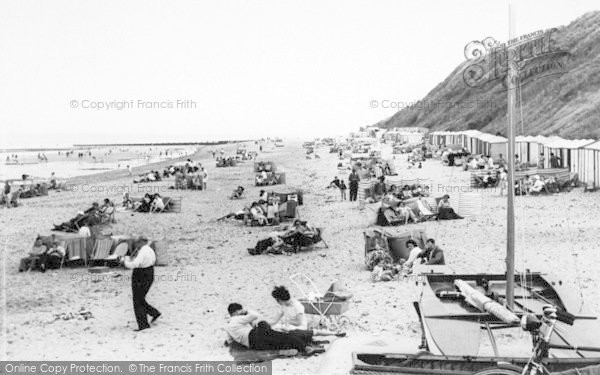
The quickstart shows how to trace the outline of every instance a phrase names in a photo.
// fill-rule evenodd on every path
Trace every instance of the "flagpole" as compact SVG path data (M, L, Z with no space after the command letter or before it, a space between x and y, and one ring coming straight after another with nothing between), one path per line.
M507 43L506 54L508 69L508 80L507 84L508 90L507 113L508 121L508 154L507 159L508 163L507 216L507 244L506 267L506 276L507 280L506 289L506 307L512 310L514 306L515 253L515 212L514 208L515 182L514 172L515 170L515 113L516 101L517 73L513 64L514 54L511 54L509 45ZM515 11L514 4L509 3L509 41L516 37L515 26Z

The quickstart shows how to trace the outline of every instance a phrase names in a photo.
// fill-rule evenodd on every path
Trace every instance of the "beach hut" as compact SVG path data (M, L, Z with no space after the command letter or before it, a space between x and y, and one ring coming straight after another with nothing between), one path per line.
M591 188L600 188L600 140L576 150L577 159L580 165L579 172L579 179Z
M540 153L543 153L545 158L544 163L544 168L551 168L551 155L553 154L560 159L558 167L561 168L569 168L571 172L580 173L579 159L577 150L588 145L594 143L594 140L589 139L569 140L558 137L551 137L541 142L541 149Z
M501 155L506 156L507 154L507 139L503 137L493 135L484 133L482 133L471 138L471 153L476 154L489 155L496 159Z
M436 132L431 132L429 135L429 142L430 144L439 146L440 145L452 144L453 142L452 141L454 132L444 131L434 131Z
M476 146L478 137L480 137L483 133L477 130L465 130L467 131L460 132L460 136L458 144L462 145L462 146L470 152L473 153L473 150Z

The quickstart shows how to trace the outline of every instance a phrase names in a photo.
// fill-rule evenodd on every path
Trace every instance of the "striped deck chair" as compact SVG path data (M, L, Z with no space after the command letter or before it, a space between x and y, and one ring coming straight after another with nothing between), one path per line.
M111 237L106 237L104 238L98 238L96 239L90 260L90 262L98 262L96 261L104 262L109 256L111 248L112 250L113 241Z
M436 220L437 220L437 206L432 206L434 207L431 206L429 201L425 198L421 198L421 199L414 202L417 206L421 214L421 218L423 221ZM420 207L421 204L424 207Z
M439 198L431 197L425 197L427 198L423 198L427 203L428 204L431 211L432 212L437 215L438 210Z
M66 263L74 262L79 261L83 261L84 264L87 264L87 238L76 238L71 240L67 240L67 245L66 250L67 256L65 262Z

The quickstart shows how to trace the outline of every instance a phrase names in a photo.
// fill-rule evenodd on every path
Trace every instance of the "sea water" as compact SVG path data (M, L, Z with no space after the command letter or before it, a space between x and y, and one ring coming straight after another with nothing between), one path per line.
M194 154L198 148L191 146L146 146L104 147L73 148L68 149L4 150L0 155L0 181L11 180L21 180L24 174L35 180L48 180L53 171L57 179L88 175L115 170L126 170L128 165L133 168L139 166ZM47 161L38 159L38 154L42 157L47 157ZM66 151L74 152L67 157ZM169 155L164 155L167 150ZM17 154L17 158L12 157ZM80 152L83 156L79 157Z

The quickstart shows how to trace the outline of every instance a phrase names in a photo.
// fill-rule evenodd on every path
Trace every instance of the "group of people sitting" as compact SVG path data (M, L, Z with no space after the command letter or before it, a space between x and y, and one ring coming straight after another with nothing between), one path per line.
M405 185L402 189L392 186L383 197L381 202L381 206L378 213L377 221L377 225L388 226L404 225L410 222L416 223L433 219L440 220L444 220L463 219L454 210L449 201L449 195L444 195L437 203L437 213L424 198L429 197L430 193L429 186L414 185L412 186Z
M113 202L109 199L105 198L101 207L97 202L93 202L92 206L84 211L79 211L75 217L58 225L54 224L54 228L52 230L56 231L73 232L78 232L83 227L92 227L97 225L115 221L115 207Z
M532 176L526 175L524 179L515 183L515 195L538 195L545 192L549 194L556 193L569 189L571 185L571 181L569 181L562 183L558 181L555 177L549 177L536 175Z
M230 213L218 219L220 221L225 219L234 218L237 220L243 220L245 225L257 225L262 226L279 224L279 207L278 202L269 199L270 194L264 190L260 190L258 201L252 202L250 206L246 206L237 212ZM241 185L232 192L231 199L243 199L244 189Z
M466 162L464 165L464 170L492 169L496 168L495 167L493 158L489 155L472 155L466 158Z
M38 270L44 272L48 269L56 269L60 268L63 259L66 254L65 244L64 241L58 241L54 233L45 244L42 237L38 236L31 250L29 251L28 256L20 259L19 272Z
M399 258L396 262L389 249L387 241L379 228L374 231L375 236L372 242L374 246L367 252L365 260L366 269L372 272L371 277L372 281L390 281L394 279L398 276L407 275L412 273L412 267L416 264L439 265L444 265L445 261L444 252L436 244L434 239L428 239L425 243L425 248L421 249L415 240L411 239L405 242L409 254L407 258Z
M227 158L218 156L216 159L216 167L231 167L236 166L237 162L240 158L239 156L233 157L227 157Z
M158 171L150 171L148 172L140 175L134 178L133 182L136 183L144 183L151 182L160 181L162 180L161 175Z
M268 172L265 170L263 170L255 175L255 185L258 186L265 186L276 185L280 183L277 174L271 171L272 172Z
M280 307L280 311L271 319L265 319L257 312L244 309L240 303L229 303L228 310L230 318L225 328L227 336L225 343L228 346L233 344L240 345L245 348L255 350L266 350L279 351L278 355L294 356L298 354L309 355L324 352L324 348L319 346L319 343L314 341L314 336L329 336L344 337L345 333L319 329L309 329L308 322L304 307L300 301L291 297L289 291L283 285L274 288L271 295Z
M123 207L128 210L132 210L138 212L161 212L166 210L170 207L170 202L165 202L159 193L151 194L147 192L141 200L133 200L127 191L123 196L122 208Z
M296 218L290 225L285 226L277 231L271 232L267 238L259 241L254 248L247 249L251 255L266 254L279 254L297 252L300 248L312 245L321 241L321 234L319 229L310 225L306 222Z

